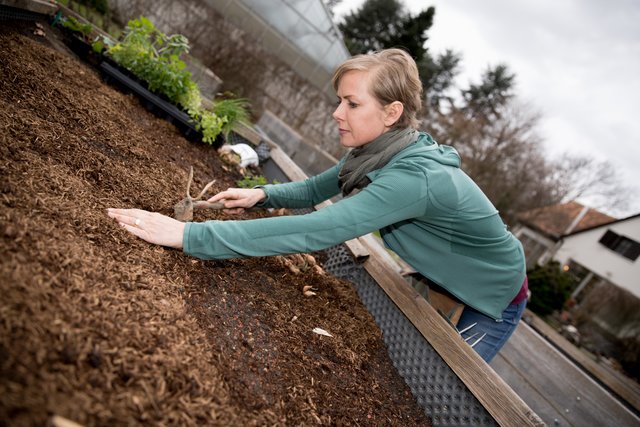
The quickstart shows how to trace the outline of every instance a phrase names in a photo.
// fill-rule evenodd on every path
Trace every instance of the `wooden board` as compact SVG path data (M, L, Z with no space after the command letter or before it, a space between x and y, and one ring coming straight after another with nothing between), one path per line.
M531 311L527 310L525 314L532 328L545 338L553 343L563 353L606 387L625 401L636 410L640 412L640 386L636 382L617 373L613 372L602 366L590 358Z
M557 425L581 427L596 427L612 425L624 427L636 427L640 425L640 419L636 416L605 389L598 384L530 327L522 321L516 331L492 364L496 371L500 373L519 395L523 397L549 425Z
M507 357L502 356L505 352L504 349L491 361L491 366L536 413L548 426L571 426L570 418L565 418L565 411L560 411L544 396L539 393L533 384L529 383L527 376L528 372L521 372L513 367L509 362L512 353ZM536 360L536 363L542 363L542 360Z
M242 123L240 123L232 130L236 133L254 145L258 145L263 139L261 135L252 128Z
M545 424L528 406L480 357L440 315L388 264L384 250L377 242L371 246L365 244L371 254L364 264L365 268L405 315L462 381L470 391L501 426L539 426ZM366 236L363 239L371 244L371 238Z
M51 15L55 14L59 7L53 1L39 0L0 0L0 5L12 7L18 9L26 10L31 12L43 14L47 15Z

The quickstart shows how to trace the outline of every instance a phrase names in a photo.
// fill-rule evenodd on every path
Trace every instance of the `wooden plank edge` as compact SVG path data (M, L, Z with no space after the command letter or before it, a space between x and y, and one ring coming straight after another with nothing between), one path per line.
M25 10L30 12L37 13L45 15L53 15L58 11L58 6L55 1L41 0L0 0L0 5L11 7L18 9Z
M101 36L115 43L118 41L112 37L112 36L88 20L83 16L71 9L61 4L56 5L61 12L64 16L70 16L74 18L78 21L83 24L90 24L95 32Z
M511 388L459 335L405 280L390 267L383 257L378 256L380 249L368 247L371 255L364 263L365 268L393 301L473 394L501 426L539 426L546 425L540 418Z
M368 255L364 263L364 267L402 312L432 346L495 420L502 426L545 426L540 418L490 367L460 336L405 280L382 254L383 249L377 242L373 244L371 240L366 237L355 239ZM308 177L273 141L268 141L271 148L271 158L291 180L300 180Z
M556 348L580 367L584 371L591 376L637 411L640 411L640 386L631 380L624 378L616 378L607 372L596 362L590 359L571 343L543 320L527 309L524 316L528 319L529 326L548 341Z
M256 146L262 142L263 138L260 134L247 124L241 122L236 125L232 131L236 133Z

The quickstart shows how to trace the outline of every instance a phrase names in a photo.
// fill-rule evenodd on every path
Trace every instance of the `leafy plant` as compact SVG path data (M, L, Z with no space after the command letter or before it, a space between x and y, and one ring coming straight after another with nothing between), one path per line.
M187 38L179 34L168 36L156 29L152 22L144 16L128 22L122 41L108 48L107 54L122 67L126 68L148 84L149 90L164 94L169 100L183 108L195 122L196 128L203 133L203 142L213 144L220 132L226 137L239 122L249 122L248 110L249 102L245 99L226 99L214 102L213 107L209 110L202 107L202 97L197 83L193 81L184 61L180 60L180 56L189 52L189 44ZM102 47L97 41L94 45L94 50Z
M84 24L80 22L74 17L68 17L62 21L62 26L74 32L81 33L86 38L92 31L94 27L90 24Z
M253 188L256 186L270 184L265 177L261 175L253 176L255 175L247 175L240 180L236 181L236 185L240 188ZM271 184L276 184L279 182L275 179Z
M204 110L199 117L199 122L196 127L202 132L203 136L202 140L206 143L211 144L215 141L216 137L220 134L224 126L227 122L226 116L219 116L214 113L210 111Z
M241 98L237 98L235 99L227 99L215 100L213 104L213 112L220 117L225 117L226 121L221 130L225 138L226 139L230 133L238 123L249 123L249 115L248 111L249 103L247 99Z
M99 36L91 43L92 49L95 53L100 54L107 48L113 45L113 44L110 39L104 36Z
M143 16L139 18L129 21L122 41L109 48L108 53L118 64L128 69L148 84L150 90L162 93L173 102L179 104L180 99L197 84L191 80L191 73L186 70L186 65L178 56L189 51L188 40L180 34L168 36L156 29L152 22Z
M179 105L183 107L192 118L196 118L201 112L202 98L199 88L195 82L190 82L185 92L179 96L177 101Z

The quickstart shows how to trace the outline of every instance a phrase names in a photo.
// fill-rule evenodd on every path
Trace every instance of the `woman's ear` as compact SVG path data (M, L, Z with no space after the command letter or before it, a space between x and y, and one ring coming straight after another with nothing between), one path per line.
M404 108L403 104L399 101L395 101L389 104L384 107L385 111L384 123L386 127L390 127L394 125L398 121L402 115Z

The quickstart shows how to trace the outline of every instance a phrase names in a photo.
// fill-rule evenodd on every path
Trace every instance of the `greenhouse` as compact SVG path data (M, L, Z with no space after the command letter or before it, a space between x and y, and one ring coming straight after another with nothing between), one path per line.
M321 89L333 93L330 82L333 70L350 55L345 46L340 33L333 21L329 11L320 0L274 0L270 1L254 0L234 0L222 1L208 0L207 2L236 26L251 34L260 40L266 50L272 52L289 65L299 74Z

